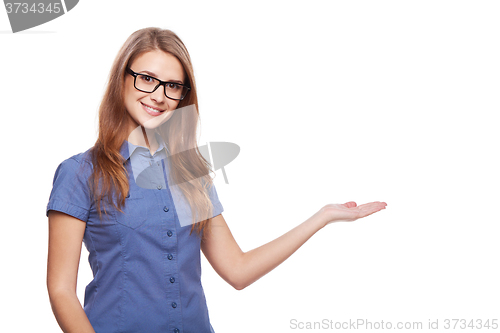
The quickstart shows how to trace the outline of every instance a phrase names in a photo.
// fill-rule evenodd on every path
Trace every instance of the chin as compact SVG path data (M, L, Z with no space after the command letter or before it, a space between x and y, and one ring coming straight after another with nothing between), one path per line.
M163 124L170 119L173 114L173 111L164 111L164 113L160 115L153 118L147 119L146 121L142 122L142 126L147 129L154 129L158 127Z

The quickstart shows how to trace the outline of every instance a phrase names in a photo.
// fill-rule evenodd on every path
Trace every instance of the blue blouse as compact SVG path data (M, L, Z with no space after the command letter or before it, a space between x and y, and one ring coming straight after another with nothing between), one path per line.
M91 199L87 180L93 170L88 150L71 157L60 164L55 173L52 189L46 211L53 210L60 211L86 222L86 226L83 241L89 252L89 261L94 277L85 290L84 310L96 333L131 332L213 333L201 280L200 244L201 238L194 229L190 236L191 225L181 225L174 202L175 196L168 185L168 164L165 159L167 152L165 145L160 141L160 146L153 156L143 147L132 145L126 140L121 148L129 178L130 190L122 213L114 209L105 201L101 201L108 213L100 220L95 206ZM214 186L209 194L213 207L213 217L221 214L223 209Z

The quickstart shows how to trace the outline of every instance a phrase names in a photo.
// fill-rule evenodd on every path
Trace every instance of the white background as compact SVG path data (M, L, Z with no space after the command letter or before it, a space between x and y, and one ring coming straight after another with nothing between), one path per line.
M5 10L0 10L2 150L2 231L0 235L2 278L2 326L9 332L60 332L51 310L46 289L47 221L45 210L58 163L93 146L96 138L97 112L112 62L126 38L141 27L156 26L173 30L184 41L192 57L198 88L201 118L201 145L211 141L231 141L242 147L239 157L226 167L228 185L219 169L215 182L227 224L244 252L273 240L307 219L327 203L387 201L388 209L356 222L332 224L321 230L280 266L242 291L236 291L220 278L203 257L203 281L212 324L216 332L295 332L289 321L344 321L364 319L374 322L422 321L426 329L429 319L438 320L441 328L445 319L500 319L498 254L499 250L499 151L500 4L496 1L250 1L110 1L82 0L74 9L58 19L21 33L12 34ZM80 300L91 275L85 250L82 255L78 289Z

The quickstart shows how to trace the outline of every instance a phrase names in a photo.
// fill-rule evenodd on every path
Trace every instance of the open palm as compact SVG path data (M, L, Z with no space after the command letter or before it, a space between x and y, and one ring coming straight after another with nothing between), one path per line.
M334 222L347 221L354 221L372 214L386 208L387 204L384 202L374 202L363 204L358 206L355 202L351 201L344 204L330 204L323 207L323 212L326 219L326 225Z

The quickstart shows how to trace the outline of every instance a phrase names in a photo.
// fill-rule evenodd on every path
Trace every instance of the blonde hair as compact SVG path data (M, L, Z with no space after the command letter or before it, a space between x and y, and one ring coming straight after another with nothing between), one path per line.
M185 98L179 102L177 109L192 105L199 116L196 86L190 56L184 44L176 34L169 30L157 28L146 28L134 32L126 41L118 53L112 66L106 90L99 109L99 132L97 141L91 151L92 160L94 168L91 178L91 184L97 209L100 213L100 202L105 196L116 209L121 210L125 203L125 197L129 190L128 177L120 151L121 146L128 136L128 119L123 97L126 70L138 56L148 51L160 50L176 57L183 66L186 79L184 83L191 88ZM192 215L192 225L191 232L197 227L198 235L204 230L210 231L211 218L195 223L202 217L211 217L213 212L211 201L208 195L213 182L210 176L211 167L207 160L202 156L197 146L196 136L198 123L198 117L188 117L185 112L174 112L170 119L157 130L165 142L170 153L169 160L171 173L170 177L179 188L189 204ZM115 193L116 202L112 199Z

